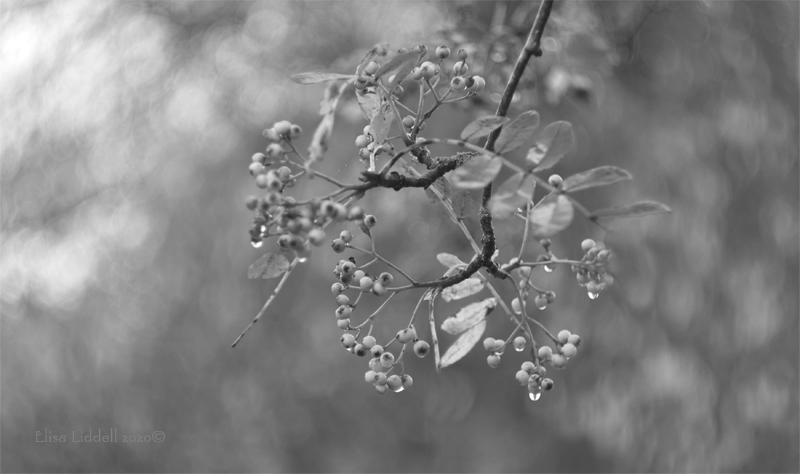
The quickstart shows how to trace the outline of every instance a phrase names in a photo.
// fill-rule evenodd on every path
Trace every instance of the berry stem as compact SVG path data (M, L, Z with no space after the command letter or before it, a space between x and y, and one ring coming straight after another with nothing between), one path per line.
M437 372L440 370L440 353L438 344L438 340L436 331L436 327L434 315L434 308L435 294L432 294L429 303L429 320L431 331L431 338L434 349L435 360L435 364ZM437 290L431 290L435 292Z
M354 327L354 329L359 329L365 325L368 322L372 323L374 319L380 312L397 293L398 292L392 292L387 298L366 320L357 326ZM368 335L370 335L372 329L371 326Z
M387 260L379 255L375 251L371 251L354 246L350 244L346 244L347 247L352 249L372 256L397 271L409 281L413 286L417 286L417 282L402 270L391 262Z

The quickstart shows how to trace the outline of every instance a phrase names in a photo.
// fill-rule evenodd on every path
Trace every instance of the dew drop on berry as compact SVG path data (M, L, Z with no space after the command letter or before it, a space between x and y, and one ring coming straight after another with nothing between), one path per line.
M544 265L544 271L548 273L552 273L554 270L554 268L550 266L546 265Z
M535 392L529 392L529 396L530 400L535 401L539 400L541 396L541 392L539 391Z
M251 241L251 244L253 248L259 248L262 246L263 242L260 240L256 241Z
M524 351L525 347L523 346L519 346L515 345L515 351L520 352Z
M392 389L394 393L399 393L405 390L405 386L404 388L401 384L400 386Z
M298 262L301 263L306 263L308 261L308 257L302 257L298 256Z
M599 293L588 292L588 297L593 300L597 299L599 297Z

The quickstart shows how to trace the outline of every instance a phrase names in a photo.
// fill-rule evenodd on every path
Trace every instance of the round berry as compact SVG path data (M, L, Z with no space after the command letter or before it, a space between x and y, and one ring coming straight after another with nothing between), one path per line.
M352 334L346 333L341 336L340 341L343 346L348 349L354 346L355 346L356 342L355 343L355 338Z
M524 350L526 344L526 340L523 336L519 336L514 339L513 344L514 347L516 351L520 351Z
M411 72L410 74L413 80L420 81L423 77L423 70L419 67L414 67Z
M462 61L459 61L454 64L453 69L453 73L457 76L462 76L468 73L469 67L466 63Z
M553 389L554 383L552 379L548 378L544 378L541 382L541 386L543 390L548 391Z
M545 309L547 305L547 298L545 294L539 294L534 298L534 303L537 308L541 310Z
M389 376L387 380L387 387L391 390L396 392L397 390L402 388L402 381L400 376L395 374L390 376Z
M358 206L354 206L348 211L347 215L347 219L350 220L360 220L364 218L364 213L362 208Z
M435 52L436 52L437 57L441 59L446 59L450 54L450 49L446 46L438 46Z
M349 317L352 313L352 307L347 304L341 304L337 309L335 313L338 319L344 319Z
M320 228L315 228L310 231L308 235L311 244L318 247L324 245L326 236L325 231Z
M255 177L260 175L266 172L266 170L263 164L256 162L252 162L249 166L250 175Z
M373 286L373 282L371 278L367 276L365 276L359 280L359 286L361 290L365 292L370 291L371 291Z
M457 57L461 60L464 61L467 59L468 59L469 54L468 53L465 49L461 48L457 53Z
M375 371L371 370L366 372L364 378L366 383L375 383L377 377L377 373Z
M353 347L353 352L356 356L361 357L365 356L367 352L367 349L361 344L356 344L354 348Z
M563 180L560 175L556 174L554 174L549 177L548 182L551 186L556 187L560 187L563 182Z
M502 339L496 339L495 342L493 350L501 354L502 354L503 351L505 346L505 341Z
M373 215L366 215L363 221L364 225L368 228L373 228L377 223L377 218Z
M456 76L451 79L450 83L450 87L454 90L456 91L460 91L466 89L466 81L463 77L459 76Z
M546 299L548 304L552 304L555 301L556 297L556 293L553 291L547 291L545 294Z
M293 124L292 123L289 133L289 137L292 139L297 139L302 133L302 129L299 125Z
M402 330L397 333L396 338L400 343L405 344L412 341L412 340L416 339L416 333L414 327L410 327Z
M392 283L393 281L393 277L392 273L384 272L380 274L379 279L384 285L388 285Z
M352 233L348 230L343 230L340 234L340 239L346 243L350 243L352 241L353 237Z
M337 320L337 327L342 330L347 330L350 326L350 319L346 318L345 319L341 319Z
M266 189L268 185L267 179L266 175L262 174L261 174L257 176L256 177L256 186L262 189Z
M413 379L410 375L406 374L405 373L402 377L402 386L405 390L406 389L410 388L413 384Z
M245 200L245 204L248 210L255 210L258 204L258 198L254 196L248 196Z
M365 336L362 340L362 344L367 350L371 350L375 345L376 344L376 340L373 336L369 335Z
M388 290L386 288L380 281L375 281L373 284L372 289L372 293L376 295L377 296L382 296L386 294Z
M346 243L340 239L337 239L333 240L331 245L334 252L339 253L341 253L345 251L346 247Z
M276 143L271 143L266 149L266 155L271 158L275 159L280 157L283 153L283 149L280 144Z
M331 215L335 220L341 222L347 219L347 209L343 204L339 203L335 203Z
M284 120L277 122L273 125L273 129L280 135L285 135L289 134L291 129L292 125L289 121Z
M362 270L356 270L353 274L353 278L356 282L360 282L361 279L364 278L365 274L366 273Z
M291 170L290 168L286 166L281 166L277 171L278 178L283 182L284 182L290 179L291 175Z
M272 128L268 129L265 129L262 133L263 136L271 142L277 142L281 141L281 139L277 132Z
M557 338L559 342L563 344L567 343L571 333L569 330L563 329L565 330L562 330L558 333Z
M377 372L375 383L376 385L381 386L386 385L387 381L387 376L384 372Z
M378 71L380 67L378 63L374 61L370 61L365 67L363 72L369 75L373 75Z
M356 269L355 264L349 261L345 261L341 266L341 271L343 275L352 275L355 273Z
M344 285L338 282L332 284L331 289L332 295L337 296L343 293L345 289Z
M348 305L349 301L349 299L345 294L341 294L337 296L335 300L337 304L342 305Z
M370 151L365 147L363 147L359 149L359 157L363 160L368 160L370 157Z
M530 375L527 371L523 370L519 370L515 375L516 380L523 386L527 385Z
M553 356L553 352L551 347L549 346L543 346L538 349L538 356L542 359L548 360L549 359Z
M413 349L416 356L420 358L424 358L428 354L430 350L430 346L427 342L423 340L418 340L414 345Z
M416 120L414 116L409 115L405 117L404 117L402 121L403 125L407 128L410 128L414 126Z
M369 140L367 136L363 135L360 135L356 137L355 143L356 147L360 148L364 148L365 147L369 144Z
M526 373L531 374L536 370L536 368L533 362L529 361L525 361L521 366L521 370L525 371Z
M378 344L375 344L370 350L371 354L376 358L381 356L384 352L384 350L382 346Z
M385 352L381 354L380 359L381 364L384 368L388 368L392 366L394 363L394 357L392 353L388 352Z
M470 91L473 91L477 93L482 91L485 87L486 84L484 79L480 76L474 76L473 79L474 82L468 87Z
M512 301L512 309L515 314L521 314L522 312L522 306L520 302L519 298L514 298Z
M388 387L384 384L382 385L375 385L375 387L376 391L380 394L384 394L388 392Z
M375 357L370 360L368 364L371 370L376 372L380 372L382 369L379 358Z
M422 70L423 76L424 78L429 79L433 78L435 74L435 68L432 62L428 61L424 61L420 66Z
M500 355L496 354L492 353L494 354L490 354L487 358L487 363L491 368L495 368L499 366L501 359Z
M577 334L571 334L568 338L567 342L575 346L576 347L580 345L581 340L579 335Z
M486 351L489 351L494 350L495 345L496 341L493 337L488 337L484 339L483 344L484 347Z
M266 155L263 153L258 152L258 153L253 154L251 158L253 163L258 163L262 165L266 164Z
M566 366L567 362L567 358L564 355L560 354L553 354L552 358L551 359L551 365L556 369L562 369Z
M570 343L567 343L562 346L561 350L562 354L568 358L570 358L574 357L577 353L577 349L574 345Z
M596 246L595 240L591 239L586 239L582 241L581 245L582 251L587 252Z

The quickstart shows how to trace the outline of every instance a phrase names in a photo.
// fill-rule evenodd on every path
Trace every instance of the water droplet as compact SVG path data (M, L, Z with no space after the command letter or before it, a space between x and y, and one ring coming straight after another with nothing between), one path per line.
M529 396L530 400L535 401L539 400L539 399L541 396L541 392L537 391L538 392L529 392Z
M256 248L260 248L262 246L263 242L260 240L256 241L251 241L251 243L252 247Z
M405 389L402 385L395 389L393 389L393 392L398 393L399 393L405 390Z
M265 225L261 225L260 230L263 234L264 233L267 231L267 227Z
M304 263L308 261L308 258L306 257L299 257L298 260L299 263Z
M515 350L518 352L521 352L525 350L524 346L515 346Z
M550 266L546 265L544 265L544 271L548 273L552 273L554 270L554 268Z
M599 297L599 293L588 292L588 297L593 300L597 299Z
M537 305L537 308L540 310L545 310L547 306L546 304L541 304L543 305Z

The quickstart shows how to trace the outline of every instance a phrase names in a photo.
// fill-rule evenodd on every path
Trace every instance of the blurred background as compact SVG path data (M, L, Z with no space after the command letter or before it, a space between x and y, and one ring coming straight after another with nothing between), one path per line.
M379 395L362 380L368 362L341 349L329 289L337 256L324 246L296 270L270 311L235 350L229 346L261 307L277 280L247 280L247 266L276 243L254 250L249 244L246 196L259 193L247 171L251 155L267 146L260 132L282 118L302 125L309 141L324 85L301 86L288 80L290 73L317 70L351 73L365 52L379 41L401 46L446 44L469 49L489 85L479 101L441 109L423 134L454 138L468 121L492 112L539 2L323 2L77 1L3 1L0 34L1 165L2 409L0 468L5 472L427 472L679 472L798 472L798 3L793 1L557 2L543 39L544 55L532 61L511 114L538 109L544 124L567 119L574 126L575 146L553 170L563 176L604 164L630 169L635 181L584 191L577 197L591 209L652 198L672 206L672 214L615 223L608 233L577 215L571 227L552 241L556 256L580 257L579 241L589 236L611 247L617 284L591 302L566 268L535 276L537 284L558 292L558 302L539 315L550 330L568 329L582 336L580 352L565 371L550 371L557 387L534 403L513 378L524 356L508 353L498 369L488 369L482 348L437 375L432 358L407 361L415 386L400 394ZM360 203L380 220L375 232L379 251L419 279L435 279L445 270L432 260L442 251L470 259L471 249L443 210L418 190L376 190ZM341 104L329 152L319 169L352 183L362 168L352 141L366 123L349 93ZM419 295L410 292L396 298L377 332L387 338L404 325ZM522 232L519 221L498 222L502 262L514 255ZM71 436L88 430L117 431L117 443L76 443ZM292 194L302 199L332 190L322 180L302 180ZM491 315L487 335L504 338L512 329L500 310ZM122 435L148 435L164 432L163 442L124 443ZM454 303L438 305L440 320L460 308ZM48 435L67 436L67 442L37 442ZM524 149L509 156L521 163ZM474 216L466 224L478 235Z

